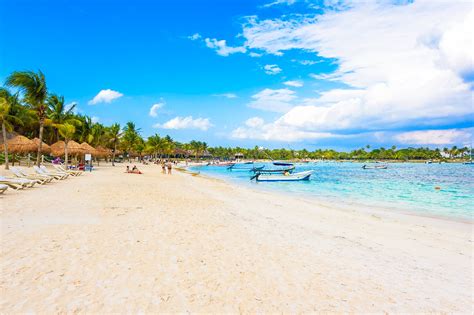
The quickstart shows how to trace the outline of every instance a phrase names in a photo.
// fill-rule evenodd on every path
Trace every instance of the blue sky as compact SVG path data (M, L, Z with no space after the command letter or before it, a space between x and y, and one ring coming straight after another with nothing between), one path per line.
M145 137L154 133L167 134L180 141L199 139L214 145L228 145L306 148L326 147L350 149L364 145L437 146L469 144L472 138L472 43L472 6L465 3L417 1L396 3L377 1L360 4L350 2L297 0L251 1L13 1L1 0L0 29L4 35L0 47L0 80L15 70L43 70L51 91L65 96L68 103L76 102L79 110L107 125L114 122L135 121ZM155 110L152 116L150 110L156 103Z

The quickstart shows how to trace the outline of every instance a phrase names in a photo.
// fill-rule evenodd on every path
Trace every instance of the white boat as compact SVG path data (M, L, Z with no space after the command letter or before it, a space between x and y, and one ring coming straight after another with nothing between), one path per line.
M258 173L253 177L251 179L255 178L258 182L265 181L296 181L309 180L309 179L313 172L312 170L308 171L307 171L290 174L282 174L274 175L264 174Z
M365 169L386 169L389 167L386 165L363 165L362 168Z

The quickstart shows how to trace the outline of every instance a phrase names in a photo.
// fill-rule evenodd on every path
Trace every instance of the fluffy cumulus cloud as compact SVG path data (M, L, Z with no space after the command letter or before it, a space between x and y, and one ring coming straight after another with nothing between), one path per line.
M302 87L304 85L303 81L297 80L292 80L284 82L285 85L293 87Z
M407 144L422 145L442 145L461 144L465 145L469 144L469 141L472 136L472 130L466 129L448 129L446 130L428 130L418 131L404 132L394 136L395 140L401 143Z
M245 125L248 127L252 128L256 128L260 127L264 125L264 120L262 118L258 117L253 117L246 120Z
M150 108L149 112L149 116L153 117L157 117L158 116L158 112L163 106L164 108L165 103L166 102L162 101L161 102L153 104Z
M116 91L109 89L104 89L106 90L101 90L93 99L88 102L88 104L93 105L95 105L101 103L110 103L114 100L119 98L123 96L123 94L117 91Z
M266 65L262 68L264 68L266 74L270 75L274 75L279 74L282 70L278 65L274 64L268 64L270 65Z
M244 26L242 35L245 39L247 49L257 49L268 54L280 55L288 50L300 50L337 61L338 67L335 72L313 75L316 80L338 81L347 87L326 91L296 103L294 94L290 94L291 101L283 101L289 110L273 124L308 132L346 132L351 130L370 131L405 128L409 129L413 126L431 126L432 130L438 125L464 123L472 113L472 79L474 72L472 57L473 37L473 7L469 1L423 1L395 4L386 1L354 2L349 6L339 6L337 10L327 10L317 17L299 16L290 16L279 19L260 20L252 16ZM262 108L261 102L255 101L252 107Z
M198 118L194 119L192 116L182 117L178 116L168 121L163 124L155 124L154 126L155 128L172 129L196 129L205 131L209 129L212 125L208 118Z
M285 112L289 110L292 106L291 102L297 98L294 91L286 88L282 89L269 89L267 88L252 96L253 101L248 104L249 107L266 111L279 112Z
M306 131L276 123L265 123L261 118L256 117L248 119L245 123L245 126L239 127L232 131L231 136L234 139L239 139L241 140L248 139L270 141L275 140L289 142L299 141L309 139L320 139L338 137L340 136L325 132L316 132Z
M215 50L218 55L223 56L229 56L230 54L239 53L244 53L247 51L245 47L241 46L236 47L232 47L227 45L226 40L218 40L214 38L207 38L204 40L207 47L212 49Z

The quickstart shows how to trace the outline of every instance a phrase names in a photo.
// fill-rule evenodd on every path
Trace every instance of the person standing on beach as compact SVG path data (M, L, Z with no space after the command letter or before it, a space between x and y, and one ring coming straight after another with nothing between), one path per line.
M164 161L161 163L162 169L162 173L165 174L166 174L166 165Z
M172 171L172 163L170 162L169 161L167 166L168 170L168 175L171 175Z

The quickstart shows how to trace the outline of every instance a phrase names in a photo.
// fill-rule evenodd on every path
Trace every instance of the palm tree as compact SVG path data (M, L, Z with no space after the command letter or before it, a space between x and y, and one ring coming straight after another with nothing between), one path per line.
M58 125L58 130L60 135L64 138L65 146L65 164L67 167L68 163L68 142L71 140L75 133L76 129L74 125L67 123L62 124Z
M11 95L9 91L4 88L0 88L0 122L2 127L2 131L4 146L5 165L5 169L8 170L9 168L8 152L7 135L7 131L9 132L13 131L13 124L17 124L22 125L22 121L17 117L13 115L12 110L14 105L18 104L18 94Z
M5 160L5 169L8 170L9 169L8 158L8 154L7 131L12 133L14 124L19 125L23 125L23 121L18 117L17 117L13 111L14 108L19 106L20 104L18 100L18 94L12 95L8 90L4 88L0 88L0 122L2 125L2 131L4 148Z
M78 115L77 118L80 122L79 127L80 125L80 127L78 131L79 137L78 137L80 142L85 142L90 143L94 140L93 129L94 124L91 117L83 115Z
M6 80L6 85L19 88L24 94L24 99L36 112L39 122L39 143L37 155L37 164L39 167L41 160L43 131L47 112L47 106L46 101L48 93L46 82L44 74L40 71L36 73L32 71L14 71Z
M109 128L108 133L110 138L110 142L113 144L112 161L112 166L115 166L114 162L115 160L115 156L117 148L120 138L122 134L120 124L116 123L115 123Z
M129 156L129 161L131 161L131 154L130 154L132 150L140 139L139 132L140 132L140 128L136 128L136 127L135 123L131 122L127 122L125 127L124 130L124 134L123 138L126 150Z
M64 97L53 94L48 99L49 110L48 114L48 118L50 119L54 129L54 139L50 142L55 142L59 140L59 136L58 125L65 123L68 123L73 125L80 126L82 122L74 116L74 109L76 105L75 103L67 109L64 103L65 103Z

